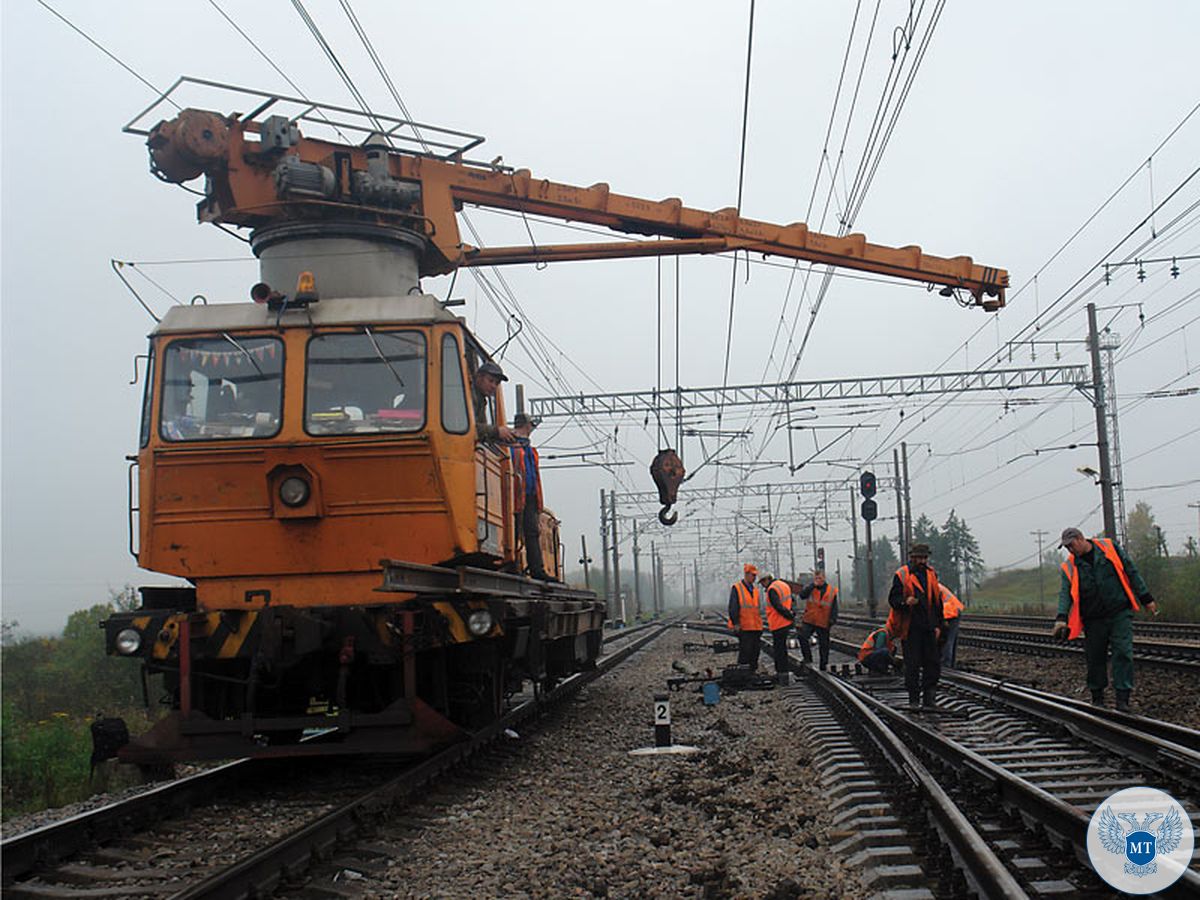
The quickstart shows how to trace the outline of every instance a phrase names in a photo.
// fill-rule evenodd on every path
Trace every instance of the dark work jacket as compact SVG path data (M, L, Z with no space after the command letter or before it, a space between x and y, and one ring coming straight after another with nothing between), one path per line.
M1084 621L1110 617L1131 607L1130 601L1111 562L1096 546L1075 561L1079 576L1080 614ZM1113 546L1121 561L1127 578L1134 593L1140 600L1149 594L1146 584L1132 561L1121 547L1114 541ZM1058 610L1061 617L1066 618L1072 603L1068 578L1062 574Z

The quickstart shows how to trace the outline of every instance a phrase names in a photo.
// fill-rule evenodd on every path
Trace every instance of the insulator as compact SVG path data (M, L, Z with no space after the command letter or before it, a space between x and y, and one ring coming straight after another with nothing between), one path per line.
M333 196L335 189L335 177L332 170L319 164L303 162L296 156L288 156L276 166L274 173L277 195L281 197L289 195L302 195L328 198Z

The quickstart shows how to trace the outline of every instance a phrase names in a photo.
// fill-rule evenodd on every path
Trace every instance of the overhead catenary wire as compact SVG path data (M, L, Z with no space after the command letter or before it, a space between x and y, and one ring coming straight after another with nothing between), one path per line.
M240 27L215 0L208 0L209 3L220 15L255 51L300 97L311 102L309 97L249 35L244 29ZM338 125L330 120L318 109L314 109L313 114L330 125L343 141L349 142L349 138L342 132Z
M165 96L162 91L134 69L80 27L76 25L44 0L36 0L40 5L87 41L94 47L161 98ZM177 110L181 108L170 97L164 97Z

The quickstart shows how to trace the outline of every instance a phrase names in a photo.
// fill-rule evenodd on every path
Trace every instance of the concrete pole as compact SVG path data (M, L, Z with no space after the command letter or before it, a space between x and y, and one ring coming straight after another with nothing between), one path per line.
M586 544L586 536L581 534L581 557L579 561L583 567L585 578L585 585L590 591L590 566L591 558L588 556Z
M1100 481L1105 537L1116 539L1117 534L1113 493L1112 475L1107 426L1107 414L1103 374L1100 361L1100 353L1095 304L1090 302L1087 306L1088 326L1088 341L1091 359L1093 382L1093 402L1096 420L1097 442L1100 470Z
M659 610L660 614L665 612L666 600L664 578L665 563L660 554L658 559L657 586L659 598Z
M901 442L901 458L903 470L904 500L904 515L905 521L904 542L897 555L901 559L906 559L909 547L913 541L913 526L911 510L911 498L907 449L907 442Z
M641 613L640 592L640 568L639 561L640 551L638 541L637 521L635 519L632 526L633 555L634 571L634 580L632 589L633 609L634 620L640 620Z
M622 618L625 619L625 610L621 590L619 539L619 534L615 491L611 491L609 495L611 515L611 540L613 559L613 584L615 600L620 605Z
M858 539L857 524L858 512L856 508L856 494L852 487L850 493L850 520L852 528L852 582L854 598L859 601L861 597L858 593Z
M659 597L659 550L654 541L650 541L650 592L654 599L654 617L658 618L662 600Z
M1036 530L1029 533L1036 538L1038 546L1038 566L1039 598L1040 604L1044 605L1043 564L1043 540L1049 533L1043 530Z
M606 490L600 489L600 532L602 540L602 549L604 585L603 599L607 602L611 600L612 596L610 588L609 557L608 530L608 520Z
M903 497L900 461L898 448L893 448L893 456L894 470L896 474L896 494L898 537L898 556L904 559L906 550L905 545L905 537L906 531L903 507Z
M871 521L865 520L865 531L867 551L867 557L866 561L867 567L868 610L871 617L876 616L876 603L873 564L873 554Z

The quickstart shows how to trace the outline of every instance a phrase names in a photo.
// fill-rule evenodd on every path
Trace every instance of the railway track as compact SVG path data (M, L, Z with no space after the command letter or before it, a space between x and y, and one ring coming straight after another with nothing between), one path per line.
M954 671L943 674L936 711L909 712L902 676L865 676L855 662L857 644L833 640L829 673L801 665L805 677L786 692L794 711L821 746L816 755L824 767L826 791L848 836L836 850L851 856L878 890L914 892L909 896L958 896L969 890L983 897L1068 896L1112 896L1114 891L1095 874L1087 860L1086 837L1090 817L1107 796L1124 788L1153 783L1193 810L1200 809L1200 731L1107 709L996 679ZM1190 897L1200 892L1200 874L1194 866L1164 895Z
M944 672L936 712L911 713L904 707L908 696L901 678L852 675L855 644L833 641L840 655L829 674L810 670L808 691L824 697L860 730L860 757L843 747L836 776L856 775L858 804L879 803L917 823L909 852L891 850L892 859L926 860L906 874L905 887L919 889L934 881L947 890L950 861L963 880L984 896L1067 894L1111 896L1112 892L1087 865L1087 821L1103 800L1122 788L1151 783L1169 792L1195 813L1200 807L1200 733L1181 726L1108 710L994 679L957 672ZM924 774L930 775L989 849L991 855L960 847L951 834L954 818L934 789L924 783ZM1193 897L1200 888L1200 874L1193 866L1167 894ZM912 761L886 746L896 738L916 755L923 768L912 770ZM1009 893L1013 886L995 875L997 861L1019 885L1021 894ZM883 837L894 848L906 841L890 832ZM890 775L868 774L881 767L881 755ZM882 824L865 820L866 829L880 828Z
M1040 620L1040 630L1015 627L1016 622L996 626L980 624L975 616L967 616L960 627L958 640L961 645L993 649L1029 655L1083 657L1083 641L1057 642L1049 633L1046 620ZM1135 631L1133 656L1135 663L1183 672L1200 673L1200 643L1187 640L1168 640L1146 637ZM876 628L879 622L866 617L851 616L839 616L839 624Z
M307 868L434 781L473 759L486 768L507 753L504 736L525 727L549 708L567 701L589 682L611 670L663 632L671 623L651 623L606 634L605 643L616 648L600 658L595 670L579 674L539 697L529 695L502 718L466 741L418 763L381 760L344 766L322 762L240 761L161 786L127 800L13 837L0 844L4 897L20 898L138 897L231 898L266 896L285 881L298 879Z
M1200 644L1200 623L1174 622L1139 618L1134 621L1134 631L1135 637L1153 638L1176 642ZM970 620L981 624L1029 629L1045 629L1052 616L1040 616L992 615L969 613Z

